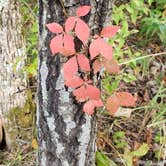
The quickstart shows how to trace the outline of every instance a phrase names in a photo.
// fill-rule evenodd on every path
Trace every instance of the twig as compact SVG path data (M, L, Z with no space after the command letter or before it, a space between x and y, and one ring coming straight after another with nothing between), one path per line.
M133 59L130 60L125 62L119 63L119 65L122 65L127 64L134 61L140 60L145 58L152 57L153 55L153 57L162 55L166 55L166 52L162 52L160 53L152 54L144 56L143 56Z
M117 149L116 151L116 149L112 144L111 142L107 140L108 139L103 137L104 141L115 151L115 154L116 152L124 166L126 166L125 162L124 161L121 156L121 155L118 151Z
M67 17L68 17L68 15L65 8L63 0L59 0L60 3L62 7L64 15Z

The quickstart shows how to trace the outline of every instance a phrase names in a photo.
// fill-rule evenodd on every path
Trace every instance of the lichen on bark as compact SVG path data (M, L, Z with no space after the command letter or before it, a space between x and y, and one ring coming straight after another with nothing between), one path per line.
M0 3L0 39L1 37L0 44L0 116L2 116L4 127L9 126L7 125L11 122L6 118L6 114L12 109L18 106L18 107L22 107L24 104L26 99L25 92L21 90L26 88L26 81L25 77L20 77L20 71L24 65L26 57L25 54L25 42L21 32L22 32L21 28L22 28L21 14L20 14L18 2L14 0L1 0ZM5 131L8 132L9 138L8 137L9 142L13 142L15 140L10 139L10 131ZM19 58L19 64L18 62L16 69L14 66L18 60ZM8 147L10 146L9 144Z

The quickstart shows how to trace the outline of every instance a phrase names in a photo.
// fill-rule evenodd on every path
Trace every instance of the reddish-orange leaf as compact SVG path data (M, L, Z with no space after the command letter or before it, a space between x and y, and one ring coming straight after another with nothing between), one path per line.
M112 46L111 46L102 39L98 39L101 41L98 43L98 47L100 48L100 52L102 56L108 60L111 60L112 58L113 51Z
M104 59L103 62L103 64L108 72L111 74L114 73L114 74L118 74L120 70L119 66L117 62L118 61L112 60L114 59L110 60Z
M119 26L106 26L108 27L104 27L101 32L101 36L103 37L107 37L111 38L117 33L120 28Z
M83 111L89 115L92 115L94 112L95 106L93 101L90 100L86 102L83 107Z
M88 6L84 5L86 6L81 6L77 8L76 13L76 14L78 17L87 15L89 12L91 8L92 7Z
M76 76L74 76L74 77L70 79L65 81L65 85L72 88L76 88L81 86L84 82L80 77Z
M97 100L92 100L96 108L97 107L102 107L103 105L103 103L101 99Z
M130 93L126 92L119 92L117 93L116 94L116 95L118 99L121 106L124 106L129 107L127 106L131 107L129 106L134 107L135 105L135 99Z
M92 59L98 55L101 54L101 56L105 57L107 60L111 60L112 58L112 54L113 50L111 46L102 39L100 38L99 38L95 40L90 44L89 52L90 50L91 59Z
M63 54L65 56L69 56L74 54L75 52L75 46L74 42L73 37L67 34L64 34L63 43L64 41L63 45L63 49L61 50L61 54Z
M96 39L95 41L94 39L90 45L89 50L91 58L92 59L96 57L96 56L100 54L100 48L99 50L100 45L99 47L100 43L100 39Z
M91 85L87 85L86 87L87 95L89 98L90 99L95 100L99 100L100 98L100 90L96 87Z
M77 54L77 58L80 69L84 71L90 71L89 59L83 54Z
M67 33L73 30L76 22L76 18L74 17L70 17L66 20L65 25L65 32Z
M61 25L57 23L50 23L46 25L49 30L54 33L62 33L63 31L63 29Z
M102 107L103 105L102 101L101 100L101 99L97 100L90 100L85 103L83 109L83 111L89 115L92 115L94 112L95 107Z
M87 41L89 37L90 30L87 24L82 20L78 18L77 21L75 29L76 36L81 40L84 45Z
M101 70L102 66L102 64L100 60L96 59L93 64L93 69L95 74Z
M50 44L50 48L53 55L60 52L62 50L63 46L62 47L63 43L63 40L62 35L58 35L56 36L51 40Z
M75 96L78 101L82 102L87 100L88 99L86 87L84 86L79 87L81 88L75 89L73 92L74 97Z
M64 64L63 71L64 76L65 80L69 80L73 78L77 73L78 71L78 67L76 57L75 56L71 58Z
M115 115L114 114L118 109L120 106L119 100L118 99L116 95L113 95L107 99L106 103L106 107L108 111L109 111L111 115Z

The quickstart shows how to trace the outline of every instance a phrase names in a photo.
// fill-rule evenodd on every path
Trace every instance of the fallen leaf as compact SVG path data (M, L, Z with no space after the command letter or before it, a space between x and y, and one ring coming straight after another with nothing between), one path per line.
M38 144L36 139L32 139L31 145L33 149L37 150L38 148Z

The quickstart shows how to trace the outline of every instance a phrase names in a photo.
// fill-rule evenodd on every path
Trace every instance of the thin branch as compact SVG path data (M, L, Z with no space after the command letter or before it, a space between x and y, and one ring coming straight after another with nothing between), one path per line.
M62 7L64 15L67 17L68 17L68 15L65 8L63 0L59 0L60 3Z

